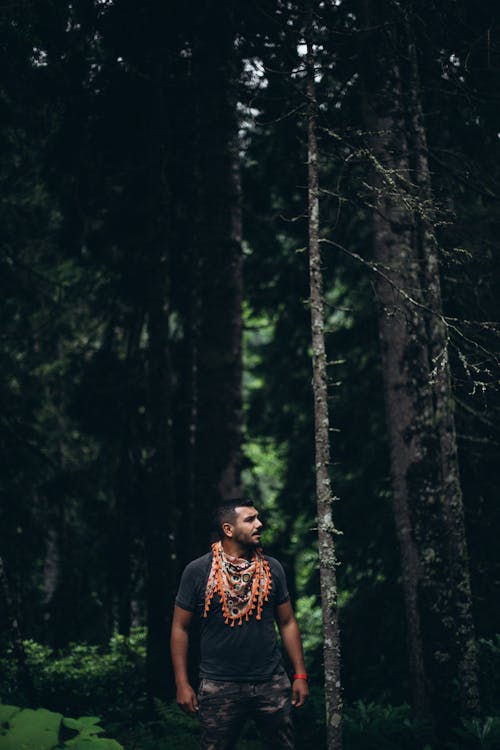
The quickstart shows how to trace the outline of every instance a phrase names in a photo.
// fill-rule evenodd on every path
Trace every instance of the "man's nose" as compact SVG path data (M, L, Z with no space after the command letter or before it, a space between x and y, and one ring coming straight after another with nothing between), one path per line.
M257 528L262 528L263 524L261 520L259 519L257 519Z

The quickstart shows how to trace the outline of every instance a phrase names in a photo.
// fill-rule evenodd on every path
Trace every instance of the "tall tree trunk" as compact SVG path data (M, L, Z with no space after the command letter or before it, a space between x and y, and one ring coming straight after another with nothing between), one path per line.
M409 80L404 79L405 61L398 53L401 37L401 17L394 19L390 5L377 6L378 17L374 23L372 2L364 1L366 28L379 29L377 43L370 45L370 61L364 53L365 114L370 140L375 205L373 214L374 252L379 271L376 286L379 303L379 325L391 462L395 518L401 554L414 708L418 716L432 715L437 736L443 737L458 717L457 687L462 678L461 669L468 668L468 700L474 703L473 631L470 613L470 590L453 419L446 335L443 319L437 260L437 246L433 226L433 202L426 153L414 59ZM462 632L457 640L455 630L458 622ZM373 67L374 56L380 64ZM418 191L413 181L416 173Z
M147 354L149 397L149 445L148 478L145 501L146 512L147 618L148 631L146 667L149 695L166 696L172 689L172 674L168 651L171 614L177 580L176 543L178 511L176 505L172 442L172 405L171 401L172 371L169 332L170 295L169 284L169 257L173 234L166 212L170 190L167 145L170 134L166 96L169 72L164 63L165 52L159 49L152 56L152 110L151 115L149 208L150 230L148 241L148 262L147 319L148 349Z
M182 335L177 337L173 354L173 367L177 375L173 401L174 439L174 453L176 477L176 496L183 498L183 526L182 543L177 545L180 567L184 567L192 558L195 545L196 493L196 469L198 406L198 355L200 344L201 299L200 286L201 281L199 252L200 248L200 208L202 204L199 168L200 154L196 77L193 70L193 58L178 55L173 63L171 95L176 104L171 113L174 148L170 158L171 182L175 186L170 199L170 212L175 224L175 253L172 258L171 273L172 308L182 327Z
M175 595L175 583L177 579L175 546L177 525L171 438L171 369L168 334L167 286L165 260L157 256L151 267L148 313L148 334L149 340L148 355L150 414L150 455L146 502L147 513L146 538L147 584L146 588L148 633L147 642L147 673L149 694L159 696L166 695L171 687L171 669L168 657L168 644L172 603Z
M234 53L233 9L227 0L216 5L205 3L199 17L200 25L194 65L198 91L200 200L201 208L199 241L201 313L197 369L198 378L196 458L197 539L202 552L206 547L211 508L220 500L240 496L242 398L241 391L242 367L242 292L241 203L238 128L236 109L235 85L238 73Z
M330 440L324 321L323 284L319 243L319 216L318 149L316 133L316 109L314 57L312 39L312 1L309 6L307 49L308 149L308 203L309 237L310 293L311 316L315 438L316 489L317 507L320 577L324 644L323 648L325 687L327 741L328 750L342 750L342 699L340 673L340 642L338 622L336 568L337 563L334 536L336 532L333 520L333 496L330 477Z
M66 414L66 385L63 377L58 374L45 391L54 411L59 439L53 445L57 473L44 489L47 506L47 533L45 567L46 579L52 588L45 594L45 612L48 638L51 645L58 648L79 637L81 624L78 588L80 584L76 549L71 537L73 532L70 509L73 499L67 491L67 447L64 441L68 433L68 422ZM51 346L51 354L54 360L62 360L61 342L57 339ZM72 612L72 617L68 623L67 612Z
M20 678L20 683L25 697L29 705L34 707L36 704L36 693L31 673L28 666L22 637L17 616L14 611L14 604L12 600L8 578L3 559L0 554L0 599L3 603L4 616L11 634L14 657L16 661Z
M422 264L426 302L433 312L427 315L427 320L434 400L435 422L438 435L441 470L441 509L447 542L450 601L446 612L454 611L453 628L456 649L455 658L458 668L460 691L461 713L465 717L479 713L478 671L475 642L475 632L472 614L472 599L458 456L448 349L448 331L443 315L439 265L439 247L436 235L434 201L428 157L427 139L422 109L417 52L412 25L407 15L406 26L408 41L410 121L415 166L414 171L418 197L423 203L423 210L416 215L417 239Z
M386 418L389 436L395 525L400 550L406 621L406 634L413 707L417 717L428 720L430 712L419 602L419 585L423 574L415 531L414 505L431 506L434 501L430 483L427 491L419 498L421 490L411 478L425 475L432 447L428 438L432 409L430 392L424 388L429 375L425 342L425 332L418 310L407 300L408 293L421 300L418 263L412 243L412 217L401 196L402 185L409 175L408 155L400 97L394 95L400 88L399 72L395 65L384 76L381 87L379 72L371 61L381 53L380 41L374 50L372 33L362 36L362 52L361 57L365 92L363 104L365 124L370 135L370 147L373 157L372 181L377 203L373 212L373 234L374 256L384 275L376 277L376 293L378 301L379 332L385 399ZM375 28L371 0L364 0L362 4L364 27L368 29Z
M415 293L418 289L418 264L413 255L410 226L406 210L389 198L374 212L374 257L388 280L378 277L376 283L379 318L379 332L384 384L386 416L389 435L395 524L400 549L406 618L407 643L414 709L418 718L428 718L429 712L419 601L419 586L423 574L417 541L415 537L416 507L430 508L435 501L432 490L431 454L433 450L430 429L432 411L429 391L424 388L428 373L425 345L425 332L417 312L397 290ZM408 170L405 164L391 158L398 148L394 143L385 148L380 142L371 146L387 170ZM380 132L396 133L394 119L387 117L371 126ZM429 473L429 484L419 485L418 478Z
M132 617L131 603L132 599L132 546L133 542L135 494L137 493L137 484L136 473L132 457L133 449L134 420L137 408L133 395L134 391L133 385L137 372L137 357L140 339L144 324L144 314L142 310L135 309L130 315L126 325L128 329L127 346L125 362L125 381L123 387L125 394L123 421L117 460L115 483L115 501L113 516L113 526L118 542L115 546L113 581L113 592L116 597L118 632L126 636L130 633Z

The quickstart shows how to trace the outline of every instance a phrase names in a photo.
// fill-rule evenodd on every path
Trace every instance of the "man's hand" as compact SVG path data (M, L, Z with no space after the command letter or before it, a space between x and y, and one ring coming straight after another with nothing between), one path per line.
M277 606L275 612L276 618L281 635L284 647L289 657L294 670L294 674L306 674L305 666L300 633L290 600L287 601ZM307 680L302 678L293 680L292 689L292 705L297 708L303 706L308 696L309 692Z
M189 629L193 616L192 612L176 605L174 611L171 635L171 653L177 689L176 702L187 713L194 717L198 711L198 702L195 692L189 683L187 667L187 662L189 639Z
M298 708L303 706L309 694L309 690L307 680L301 679L295 679L292 684L292 706Z
M188 683L177 688L176 702L185 712L192 716L196 715L199 709L196 694L191 685Z

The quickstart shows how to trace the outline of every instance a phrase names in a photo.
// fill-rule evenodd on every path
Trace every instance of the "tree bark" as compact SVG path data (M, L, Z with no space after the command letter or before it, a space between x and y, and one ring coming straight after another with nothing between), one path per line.
M316 109L314 57L312 39L312 2L309 8L307 48L308 150L308 201L310 290L314 408L316 485L320 578L324 644L323 648L325 689L327 745L329 750L342 750L342 699L340 673L340 642L338 616L336 570L337 562L334 538L336 531L333 520L333 496L329 471L330 463L330 440L327 382L322 270L319 243L319 196L318 173L318 149L316 133Z
M413 29L407 16L406 23L408 46L411 129L415 167L413 171L419 198L423 203L423 209L415 218L417 229L416 235L422 262L425 296L432 313L427 315L427 324L432 372L435 418L435 424L438 436L441 474L441 508L444 529L447 539L448 566L450 578L448 590L450 599L447 609L454 612L452 631L455 642L460 690L461 714L465 716L477 715L480 709L474 623L472 613L472 598L456 435L453 396L448 350L448 329L444 320L439 267L439 248L435 227L435 208L428 157L427 139L422 109L417 52Z
M242 299L241 200L238 127L234 86L237 79L237 70L234 49L233 11L229 2L222 2L216 6L206 4L199 19L201 24L195 55L194 67L198 89L200 203L201 207L199 241L201 314L197 363L196 508L196 538L200 552L206 550L212 508L221 500L240 496L242 404Z
M171 133L167 95L170 71L164 64L165 51L157 49L152 56L151 125L149 164L149 199L150 231L147 240L147 258L148 280L146 317L148 341L147 358L149 397L149 431L147 473L144 502L146 511L145 547L147 575L146 590L148 634L146 668L149 696L168 697L173 689L172 670L168 654L168 643L172 608L178 577L176 542L179 512L176 504L172 438L172 388L173 376L169 325L170 303L170 277L169 258L172 251L173 234L166 208L169 203L170 190L168 154L166 142Z
M414 711L419 718L428 718L429 712L418 590L422 575L419 551L414 531L415 517L414 506L421 503L430 508L434 501L430 485L419 488L412 479L425 474L432 450L428 429L432 413L429 392L424 391L428 368L421 340L425 333L414 309L396 289L410 291L414 294L418 289L418 264L413 256L408 215L390 197L374 214L374 256L389 281L377 276L376 291L378 303L380 345L384 384L386 417L389 435L395 524L400 549L406 617L407 644ZM386 149L381 142L371 147L388 170L406 168L404 164L392 160L391 155L397 152L394 143ZM373 126L380 132L395 133L395 124L393 118L387 117ZM399 232L393 232L396 226L400 228Z
M372 156L372 185L376 203L373 213L373 243L374 257L385 277L377 274L375 286L378 303L379 335L385 398L386 419L389 437L395 526L400 550L406 621L406 636L413 709L417 717L428 720L430 712L419 599L419 587L423 573L415 530L415 504L431 508L434 501L430 484L418 488L411 477L424 476L432 447L429 442L429 429L432 412L431 396L425 385L428 380L428 365L425 344L425 331L417 309L407 300L408 294L421 301L418 263L412 243L412 219L409 209L401 199L403 183L409 176L408 152L401 106L399 71L395 65L382 75L372 63L373 55L378 59L383 50L381 43L374 45L372 33L366 32L362 37L361 57L364 89L363 104L365 124L369 134L369 146ZM362 16L366 30L374 28L377 23L369 0L362 2ZM424 494L417 498L424 487Z
M126 636L130 634L132 618L132 555L135 521L135 496L138 490L136 471L133 458L134 422L137 410L133 384L137 373L137 362L140 339L144 324L144 312L140 309L136 309L131 312L125 324L128 330L123 389L125 394L124 412L116 466L114 489L113 527L118 540L113 560L114 567L112 585L116 603L118 632Z
M150 402L150 437L147 494L145 500L147 509L146 542L147 582L146 588L148 637L147 642L147 676L150 695L165 696L171 688L172 682L171 666L168 657L168 643L172 605L175 595L175 586L177 579L176 553L175 548L177 526L171 434L171 371L168 330L167 284L165 262L160 255L151 266L148 318L148 334L149 338L148 359Z
M13 651L17 663L20 679L21 686L25 697L29 705L33 707L37 706L36 697L36 693L31 673L28 666L22 637L18 619L14 612L14 606L11 595L7 574L2 556L0 554L0 600L3 600L4 611L8 626L11 632Z
M364 1L366 28L379 29L377 43L370 46L370 57L380 61L376 67L363 55L365 121L368 130L372 168L374 252L378 270L376 288L379 304L379 325L391 463L395 519L401 554L414 711L422 718L432 716L437 736L444 737L448 728L458 720L459 704L462 711L478 706L470 591L453 413L445 326L443 322L436 239L434 229L434 210L414 51L409 45L409 56L397 55L402 36L401 17L393 17L389 6L377 6L378 16L374 19L372 2ZM405 77L410 59L410 75Z

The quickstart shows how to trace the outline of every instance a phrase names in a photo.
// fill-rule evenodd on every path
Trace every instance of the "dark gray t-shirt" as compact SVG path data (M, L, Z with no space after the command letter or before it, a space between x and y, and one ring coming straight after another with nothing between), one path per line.
M201 651L200 676L215 680L246 681L269 680L281 662L281 654L277 640L274 613L275 607L287 601L289 597L284 571L280 563L274 558L265 556L271 569L272 583L268 601L263 604L261 620L256 620L255 613L240 625L236 623L233 627L225 623L217 592L212 599L207 618L203 618L205 602L205 590L212 563L212 551L188 564L183 572L176 600L178 606L194 613L200 621L200 647Z

